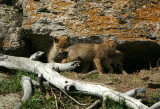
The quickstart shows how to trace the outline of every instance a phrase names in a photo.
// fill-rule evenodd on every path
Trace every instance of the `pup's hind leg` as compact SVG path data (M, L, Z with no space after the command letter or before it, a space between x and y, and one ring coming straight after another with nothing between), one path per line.
M110 65L109 60L105 60L107 59L103 60L103 64L109 71L109 73L113 73L114 70L112 66Z
M90 62L81 62L82 67L81 72L82 73L87 73L90 65Z

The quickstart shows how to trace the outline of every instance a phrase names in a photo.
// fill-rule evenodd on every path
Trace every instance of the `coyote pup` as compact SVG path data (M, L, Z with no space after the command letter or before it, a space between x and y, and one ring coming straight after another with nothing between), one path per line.
M60 60L56 60L56 59L60 53L61 55L63 51L64 53L64 51L68 45L67 43L67 39L70 38L68 36L64 36L62 37L57 37L53 38L53 44L48 54L48 62L56 62L54 61L58 62L56 61L62 62Z
M115 50L115 53L112 54L105 57L104 58L102 61L103 66L109 66L105 68L110 68L110 72L114 72L112 71L116 70L116 73L118 69L118 72L122 73L123 71L123 53L118 50ZM112 63L113 67L111 65ZM114 66L114 70L113 68Z
M67 58L62 61L63 63L68 62L70 62L80 60L82 64L82 71L80 72L85 73L86 73L88 69L90 62L93 61L100 74L103 74L103 70L101 65L101 61L106 58L110 58L107 56L113 55L115 52L116 47L115 42L116 41L109 41L105 36L103 43L96 44L86 43L81 43L73 45L72 45L66 49L66 52L68 52ZM105 65L106 64L105 66L109 71L111 73L113 72L113 68L111 66L110 68L110 63L106 63L109 61L104 61Z

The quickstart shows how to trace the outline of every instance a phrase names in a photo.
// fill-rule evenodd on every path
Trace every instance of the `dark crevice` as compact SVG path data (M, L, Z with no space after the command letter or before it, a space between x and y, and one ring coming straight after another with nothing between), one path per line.
M48 35L40 35L32 34L28 33L27 35L26 33L27 37L26 44L28 45L28 49L29 47L31 51L30 50L31 54L32 54L38 51L41 51L46 53L41 57L40 57L39 61L46 62L47 62L47 57L48 51L49 51L52 44L52 42L53 42L51 37L48 37Z
M56 14L57 16L58 13L62 13L57 11L52 11L48 10L45 6L45 8L42 8L38 10L38 12L49 13Z
M0 3L1 4L5 4L10 6L14 6L17 1L18 0L1 0Z
M122 52L124 53L124 69L129 73L137 72L138 71L142 69L149 69L151 67L156 67L158 65L158 61L160 58L160 44L159 46L156 42L150 41L136 41L132 42L126 41L125 43L118 46L118 49Z

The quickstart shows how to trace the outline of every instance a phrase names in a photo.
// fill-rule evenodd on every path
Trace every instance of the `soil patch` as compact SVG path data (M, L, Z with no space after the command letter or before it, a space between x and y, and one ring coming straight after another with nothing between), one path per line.
M12 109L21 99L21 98L20 94L16 93L9 93L11 94L6 94L0 95L0 101L1 99L0 104L0 109ZM0 82L8 78L9 78L9 76L3 73L0 73Z
M159 69L153 70L142 70L139 72L134 73L125 75L123 74L107 74L107 73L102 76L99 76L99 74L93 74L91 75L87 78L83 79L83 81L103 84L108 86L114 89L115 90L123 93L136 88L146 88L146 97L151 97L149 96L155 93L160 93L160 87L150 88L148 87L148 83L150 82L158 84L160 84L160 67ZM64 72L61 74L69 78L78 80L82 81L81 76L85 75L84 74L73 72Z
M21 98L20 94L15 93L11 93L11 94L0 95L0 101L1 99L0 105L1 109L11 109L19 102Z

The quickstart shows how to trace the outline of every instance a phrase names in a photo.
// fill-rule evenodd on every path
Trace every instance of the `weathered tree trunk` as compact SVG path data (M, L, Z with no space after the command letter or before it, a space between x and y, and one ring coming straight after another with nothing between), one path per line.
M27 101L31 96L32 94L32 90L31 81L30 77L24 76L23 75L21 82L23 86L24 92L24 94L21 102L20 102L12 109L20 109L22 105L22 102L24 102L23 103Z
M38 74L38 75L42 75L44 79L46 79L49 83L62 90L63 90L68 93L78 93L91 95L99 97L105 100L106 96L108 96L113 100L118 102L122 100L125 100L126 105L135 109L145 109L149 108L138 100L131 97L129 97L133 94L130 95L130 93L121 93L108 88L101 85L93 84L81 81L73 80L67 78L59 74L57 71L64 71L71 70L78 66L79 62L73 62L64 64L56 63L43 63L38 61L34 61L28 58L11 56L1 54L0 57L0 66L2 66L11 69L19 69L24 70L28 72ZM128 96L129 94L130 96Z

